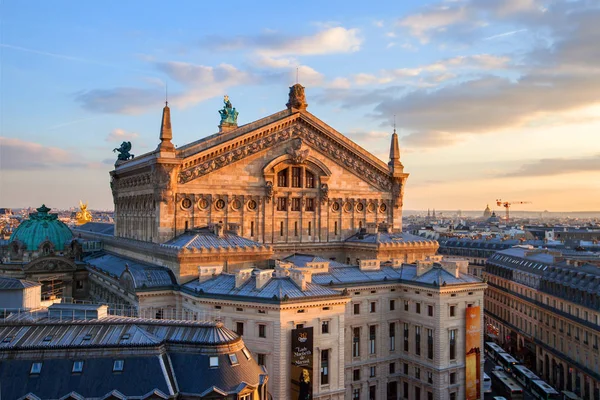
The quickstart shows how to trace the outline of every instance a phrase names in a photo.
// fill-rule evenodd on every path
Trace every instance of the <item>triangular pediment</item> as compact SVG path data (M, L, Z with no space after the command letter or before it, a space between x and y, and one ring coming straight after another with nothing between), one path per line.
M222 168L285 143L300 140L302 144L320 153L379 189L387 191L393 187L388 165L307 111L297 112L282 111L271 116L220 135L214 135L181 148L178 155L183 158L181 169L178 176L178 183L183 184Z

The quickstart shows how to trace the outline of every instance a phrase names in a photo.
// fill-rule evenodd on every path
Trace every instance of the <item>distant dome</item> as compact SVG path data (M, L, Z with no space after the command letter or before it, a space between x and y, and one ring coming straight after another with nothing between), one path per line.
M58 219L58 214L49 214L50 209L43 205L34 213L30 213L30 218L24 221L15 229L8 242L21 241L29 252L37 250L42 243L49 240L53 245L55 251L63 251L72 237L72 233L68 226Z
M489 205L487 205L485 211L484 209L483 217L486 218L490 218L492 216L492 212L490 208L489 209Z
M489 219L488 217L487 223L499 223L500 221L500 220L493 211Z

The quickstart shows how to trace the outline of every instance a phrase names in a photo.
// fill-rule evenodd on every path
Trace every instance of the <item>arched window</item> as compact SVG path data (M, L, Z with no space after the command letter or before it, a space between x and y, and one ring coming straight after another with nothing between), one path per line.
M288 187L288 167L277 173L277 182L279 187Z

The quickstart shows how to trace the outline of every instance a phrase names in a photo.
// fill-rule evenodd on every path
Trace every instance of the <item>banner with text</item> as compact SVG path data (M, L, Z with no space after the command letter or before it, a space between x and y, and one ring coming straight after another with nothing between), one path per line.
M291 352L291 395L290 399L295 400L311 400L313 392L312 377L313 379L313 327L292 329Z
M465 349L466 353L465 361L466 391L466 400L477 400L481 399L480 369L481 355L481 351L480 347L481 343L481 311L479 306L475 307L470 307L466 308L466 340L465 338L466 345Z

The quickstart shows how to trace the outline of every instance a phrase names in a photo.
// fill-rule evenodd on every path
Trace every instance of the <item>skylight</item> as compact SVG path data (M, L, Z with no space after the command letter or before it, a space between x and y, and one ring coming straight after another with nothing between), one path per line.
M34 362L31 367L30 374L39 374L41 371L42 367L42 363L40 362Z
M113 372L122 372L124 367L124 360L115 360L113 366Z
M209 358L209 365L211 368L215 368L219 366L219 361L218 357L214 356Z
M233 354L229 354L229 358L232 365L237 365L238 363L237 355L232 353Z
M78 373L82 372L84 361L74 361L73 363L72 372L74 373Z
M243 353L246 358L249 359L251 358L251 355L249 351L245 346L242 350Z

